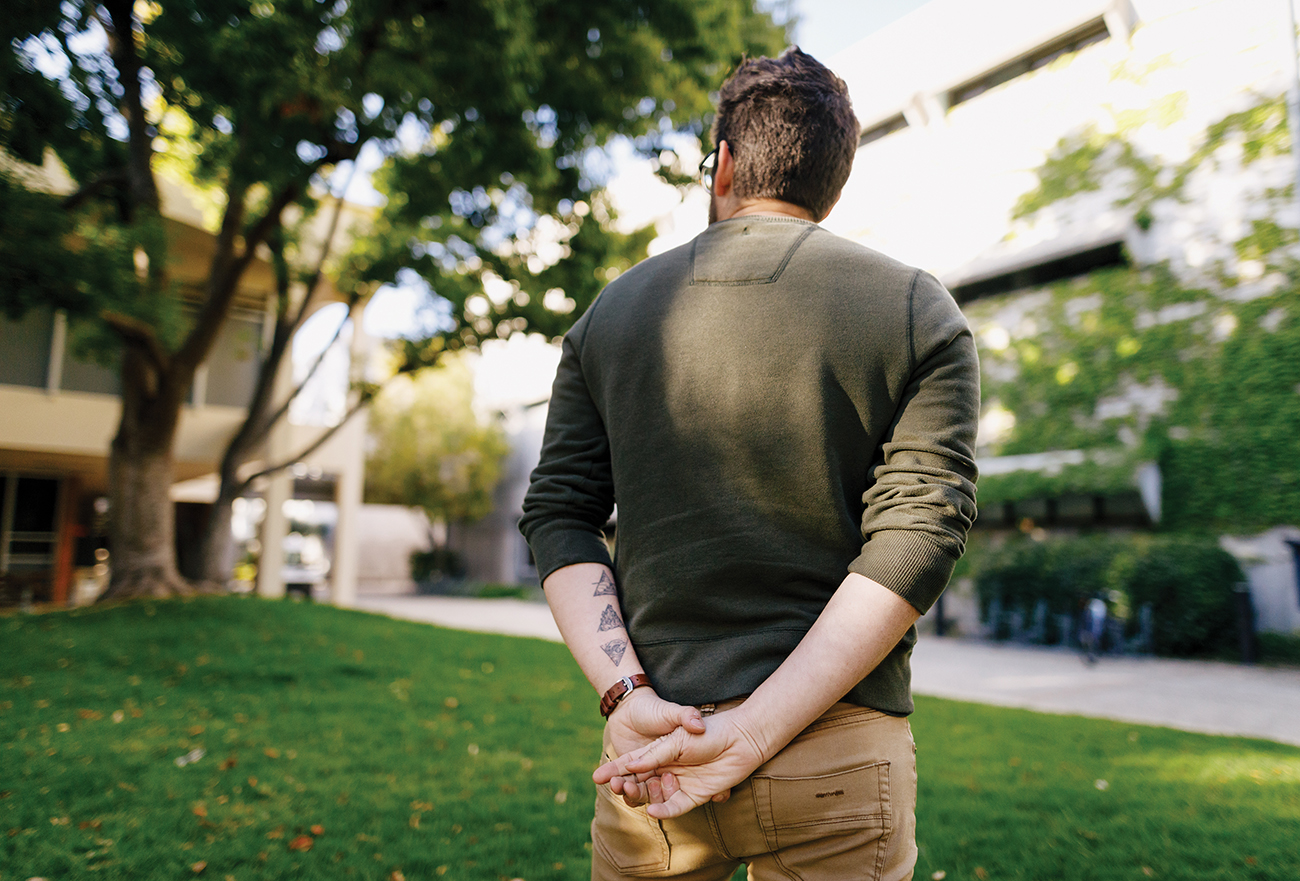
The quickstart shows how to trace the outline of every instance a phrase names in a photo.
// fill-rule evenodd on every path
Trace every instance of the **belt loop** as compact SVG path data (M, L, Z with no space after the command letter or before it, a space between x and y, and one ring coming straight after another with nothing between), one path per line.
M703 716L711 716L716 710L716 703L708 703L699 706L698 708Z

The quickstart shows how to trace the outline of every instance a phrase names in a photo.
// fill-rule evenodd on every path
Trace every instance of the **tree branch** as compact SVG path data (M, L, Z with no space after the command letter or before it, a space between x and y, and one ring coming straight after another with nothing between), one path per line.
M337 424L328 428L310 444L294 456L276 465L265 468L251 475L241 482L234 497L241 496L248 491L256 480L273 475L291 466L309 456L321 447L371 401L373 394L363 392L359 399Z
M332 214L315 268L306 285L306 293L293 322L294 330L298 328L305 319L309 305L313 298L323 274L324 267L333 247L333 242L338 229L344 204L344 198L357 172L357 164L354 159L352 166L342 188L341 194L335 198Z
M143 66L139 57L134 12L134 0L104 0L103 6L108 12L113 40L112 53L123 91L123 111L128 123L128 154L127 179L130 187L132 207L146 207L157 213L160 205L158 188L151 167L152 141L143 106L140 75Z
M101 319L127 343L135 345L145 353L159 374L166 373L170 366L171 358L158 340L151 326L144 322L127 315L105 310L100 315Z
M298 184L292 183L282 188L263 215L246 235L242 252L237 256L232 256L221 268L215 265L218 258L214 258L214 270L209 278L206 300L195 319L194 326L176 354L176 361L186 369L192 371L206 358L234 299L240 279L255 255L256 249L281 220L281 213L298 195ZM229 234L233 251L233 230L225 227L236 225L223 223L222 239ZM316 169L315 163L308 175Z
M273 387L273 378L280 361L286 356L293 336L305 321L308 309L315 296L336 235L344 203L341 197L336 200L314 271L308 281L305 295L292 321L286 321L282 314L277 320L276 331L250 406L249 417L231 447L239 455L265 438L276 422L286 414L293 400L317 371L329 349L339 338L348 320L355 297L349 299L349 316L344 317L329 344L322 351L305 376L287 398L272 414L261 415L268 405ZM284 314L288 312L288 290L278 281L279 289ZM345 194L356 173L355 162L342 189Z
M293 401L320 367L329 351L338 340L351 317L350 309L337 328L330 342L319 354L304 377L289 396L274 412L263 419L256 436L252 440L259 440L267 435L278 420L284 417L287 413Z
M59 206L65 210L73 210L111 184L120 184L127 180L127 168L116 168L102 173L94 178L75 192L64 198Z

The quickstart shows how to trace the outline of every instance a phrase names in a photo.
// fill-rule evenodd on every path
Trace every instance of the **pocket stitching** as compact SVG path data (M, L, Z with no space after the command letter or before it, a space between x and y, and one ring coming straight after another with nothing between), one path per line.
M892 808L887 804L891 796L889 782L891 761L881 760L827 774L802 776L756 775L752 778L753 784L762 784L766 805L759 806L758 785L753 786L760 825L769 848L773 855L781 848L780 835L782 829L789 832L846 823L874 821L872 827L878 826L882 830L878 840L876 878L882 872L884 855L892 832ZM837 818L777 824L772 809L772 781L797 781L818 780L841 776L864 770L882 767L885 773L876 775L876 800L880 807L878 811L847 814Z

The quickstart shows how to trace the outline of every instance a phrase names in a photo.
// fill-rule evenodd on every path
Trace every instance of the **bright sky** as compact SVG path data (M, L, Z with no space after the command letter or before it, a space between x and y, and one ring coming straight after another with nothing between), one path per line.
M696 188L680 201L676 190L659 180L645 163L636 161L629 150L616 145L614 158L618 173L609 190L623 227L636 228L655 222L659 236L651 246L651 254L667 250L692 239L706 224L707 196L702 188ZM825 63L860 39L921 6L927 0L794 0L790 7L798 18L794 38L802 49ZM480 367L479 394L491 399L492 405L507 406L511 403L529 403L545 396L554 367L554 357L538 344L520 342L510 346L489 342L484 346L485 364ZM377 293L363 315L366 334L389 338L408 334L423 323L419 307L426 299L423 292L414 288L386 288ZM295 341L295 362L310 361L331 338L341 316L334 307L326 307L306 323ZM358 174L347 193L350 201L370 202L377 198L364 174ZM362 170L377 166L379 155L362 153ZM511 377L537 376L539 372L548 377L544 383L519 381L512 383ZM702 157L682 155L688 165Z
M927 0L795 0L794 7L799 18L795 38L801 49L825 63L834 55L882 27L923 5Z

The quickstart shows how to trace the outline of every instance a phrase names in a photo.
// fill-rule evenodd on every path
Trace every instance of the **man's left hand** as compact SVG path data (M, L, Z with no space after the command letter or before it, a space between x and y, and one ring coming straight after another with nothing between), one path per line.
M731 789L751 775L766 759L756 737L739 724L740 718L733 709L713 715L707 720L705 733L696 734L679 727L632 753L625 753L599 767L592 777L599 785L617 780L659 780L646 811L656 820L677 817L710 800L724 801Z
M608 718L607 726L614 755L621 756L640 750L664 735L679 731L685 736L698 736L706 731L699 709L663 700L649 687L636 688L622 700ZM612 776L600 782L608 783L612 792L623 797L626 804L633 807L649 802L658 802L667 797L662 792L662 782L656 773L645 773Z

